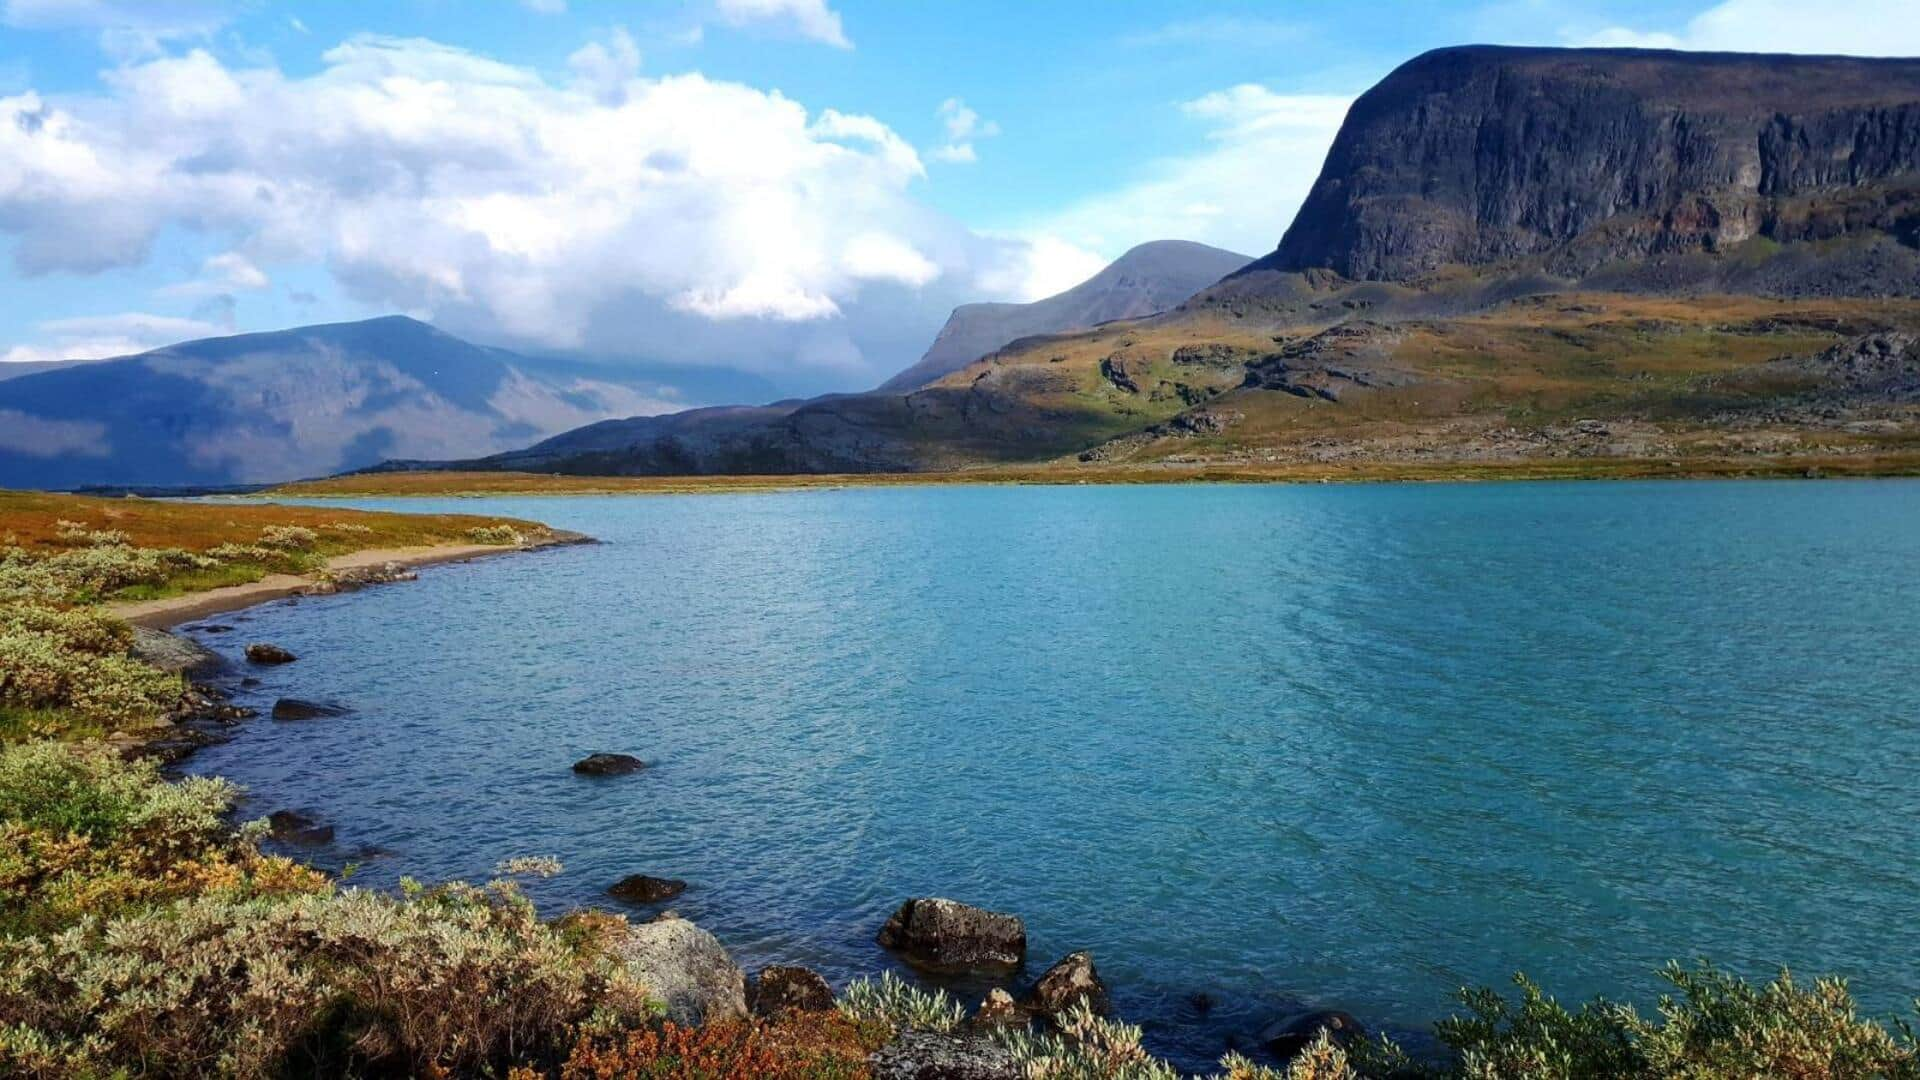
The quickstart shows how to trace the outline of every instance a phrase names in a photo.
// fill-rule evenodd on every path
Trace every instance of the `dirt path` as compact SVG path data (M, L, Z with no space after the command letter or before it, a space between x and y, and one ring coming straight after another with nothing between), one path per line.
M136 626L162 629L300 593L314 583L312 578L290 574L272 574L258 581L154 600L109 604L106 609ZM330 558L328 569L338 571L395 563L409 568L519 551L572 541L558 536L554 541L536 543L525 547L466 544L364 550Z

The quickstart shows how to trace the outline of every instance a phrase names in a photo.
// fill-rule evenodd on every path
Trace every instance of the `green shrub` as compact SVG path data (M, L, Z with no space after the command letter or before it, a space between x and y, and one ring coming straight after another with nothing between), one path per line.
M856 1024L874 1022L884 1023L897 1030L922 1031L946 1033L956 1030L967 1018L964 1007L944 991L920 989L907 983L888 971L877 981L864 978L853 981L838 999L838 1010Z
M467 534L475 543L496 545L517 546L525 544L525 535L511 525L497 525L476 527L468 530Z
M178 676L160 671L127 654L132 632L123 623L97 610L60 610L41 603L0 603L0 707L18 713L35 712L50 716L68 715L104 730L149 726L163 722L182 696L184 684Z
M300 526L282 525L274 525L263 528L259 544L264 547L294 551L307 551L312 549L318 541L318 534L312 529Z

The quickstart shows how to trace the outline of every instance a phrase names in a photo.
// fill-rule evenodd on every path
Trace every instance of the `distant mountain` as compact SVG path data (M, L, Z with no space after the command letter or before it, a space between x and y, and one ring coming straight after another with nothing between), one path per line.
M675 404L659 383L613 366L536 357L470 344L411 318L394 317L194 341L118 359L66 364L0 381L0 487L69 487L85 485L216 485L289 479L360 468L391 457L465 457L513 447L605 417L668 409Z
M905 391L923 387L1022 337L1088 329L1105 322L1143 317L1165 311L1252 261L1250 257L1189 241L1165 240L1137 245L1084 283L1059 294L1029 303L975 303L957 307L920 361L883 384L881 390Z

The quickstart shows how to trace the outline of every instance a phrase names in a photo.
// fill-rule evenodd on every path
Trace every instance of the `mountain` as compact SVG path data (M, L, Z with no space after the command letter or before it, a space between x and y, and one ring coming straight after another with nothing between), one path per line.
M609 367L475 346L413 319L398 316L188 342L125 358L68 364L0 381L0 486L67 487L86 485L216 485L295 478L366 466L391 457L464 457L500 450L602 418L672 407L657 385Z
M1325 269L1351 280L1412 281L1451 265L1526 269L1654 291L1709 287L1785 295L1915 295L1920 284L1920 60L1464 46L1430 52L1404 64L1354 103L1318 179L1276 251L1247 269L1250 273ZM1776 246L1826 244L1795 259L1781 258Z
M957 307L920 361L883 383L881 390L906 391L920 388L1022 337L1087 329L1109 321L1138 318L1165 311L1252 261L1250 257L1189 241L1165 240L1137 245L1086 281L1062 293L1029 303L975 303Z
M611 422L461 467L604 473L899 471L1037 462L1064 469L1113 465L1437 463L1832 456L1920 458L1920 61L1467 46L1413 58L1355 102L1301 211L1273 252L1157 315L1016 339L920 386L917 375L880 392L732 411Z

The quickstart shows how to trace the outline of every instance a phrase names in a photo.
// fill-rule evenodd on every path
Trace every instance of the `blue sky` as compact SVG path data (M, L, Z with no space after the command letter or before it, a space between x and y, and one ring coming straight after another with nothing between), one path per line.
M914 360L948 307L971 299L1027 299L1066 287L1136 242L1179 236L1258 255L1277 243L1350 99L1410 55L1465 41L1920 55L1920 4L1885 1L1494 0L1480 3L909 2L894 0L665 0L654 2L396 0L378 5L217 0L0 0L0 357L21 360L130 351L186 337L405 311L476 339L522 348L748 367L801 390L865 386Z

